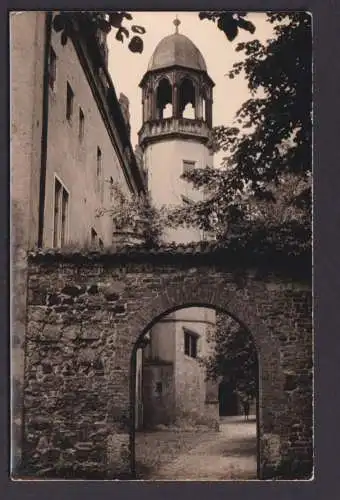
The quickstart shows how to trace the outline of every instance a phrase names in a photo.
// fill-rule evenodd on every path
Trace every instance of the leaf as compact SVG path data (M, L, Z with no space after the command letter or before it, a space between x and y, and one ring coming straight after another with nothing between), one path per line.
M237 22L239 28L243 29L251 33L252 35L255 31L255 27L254 24L247 20L240 18L239 18Z
M67 44L68 38L67 34L64 30L61 35L61 42L62 46L65 46Z
M146 29L142 26L136 25L132 25L131 30L135 33L142 34L146 33Z
M126 36L126 38L129 38L129 32L125 27L121 26L119 30L120 32Z
M124 39L121 29L119 29L116 34L115 37L118 41L123 42L124 40Z
M129 50L134 53L142 53L143 51L143 41L140 37L136 36L134 36L130 41L130 42L128 46Z
M65 19L63 14L59 14L54 17L53 23L53 27L56 32L59 32L63 30L65 26Z
M238 28L237 21L233 18L231 14L222 14L218 20L217 24L219 29L223 31L227 37L229 41L233 41L236 37L238 33Z
M109 22L112 26L116 28L120 28L122 23L123 17L122 13L116 12L109 14Z
M124 12L123 11L122 16L129 20L132 20L133 18L133 16L128 12Z
M207 12L201 11L203 12L199 12L199 19L201 20L205 19L214 20L215 16L216 17L213 12Z

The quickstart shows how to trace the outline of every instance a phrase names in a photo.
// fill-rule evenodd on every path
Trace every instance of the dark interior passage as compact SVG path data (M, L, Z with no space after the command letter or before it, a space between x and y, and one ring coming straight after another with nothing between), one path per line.
M239 414L238 397L234 390L234 386L228 382L221 382L219 385L219 416L234 416Z

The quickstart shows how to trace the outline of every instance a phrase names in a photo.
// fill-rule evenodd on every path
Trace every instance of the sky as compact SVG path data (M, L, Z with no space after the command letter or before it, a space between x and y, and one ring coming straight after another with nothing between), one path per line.
M142 37L144 41L144 49L142 54L130 52L126 42L122 43L116 40L114 30L108 35L109 62L109 69L118 97L121 91L127 96L130 102L131 128L131 142L134 147L138 142L137 133L142 124L141 90L138 85L147 69L149 61L157 45L162 38L175 32L174 20L177 14L181 22L179 32L189 37L201 52L206 62L208 73L215 83L213 91L213 125L231 125L238 109L249 97L249 93L245 79L241 76L231 80L227 75L233 64L243 56L234 50L238 43L256 39L264 41L272 36L272 25L266 21L265 13L252 13L247 16L256 26L256 30L253 35L241 29L234 42L229 42L224 33L218 29L216 24L207 20L200 20L197 12L133 12L133 21L124 21L127 28L132 24L145 26L146 32ZM224 153L219 153L215 159L215 163L220 160Z

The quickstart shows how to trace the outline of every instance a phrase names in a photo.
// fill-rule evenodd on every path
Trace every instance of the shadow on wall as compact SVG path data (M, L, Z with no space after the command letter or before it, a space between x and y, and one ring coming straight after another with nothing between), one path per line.
M27 229L23 227L22 223L26 218L23 210L18 202L12 201L11 209L12 211L12 232L11 236L12 264L12 288L16 292L11 294L12 301L11 350L11 461L11 468L12 474L17 474L21 467L23 440L23 405L24 371L24 349L26 326L26 318L27 308L26 304L27 290L27 250L28 244Z

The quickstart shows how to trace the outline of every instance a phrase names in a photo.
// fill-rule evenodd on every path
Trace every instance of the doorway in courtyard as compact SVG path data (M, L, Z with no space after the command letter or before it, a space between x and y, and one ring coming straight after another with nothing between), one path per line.
M155 318L141 334L134 347L131 362L131 419L132 425L130 439L132 468L136 478L152 480L220 480L257 479L259 472L259 434L258 430L259 386L259 367L257 351L252 335L238 320L223 310L196 304L167 311Z

